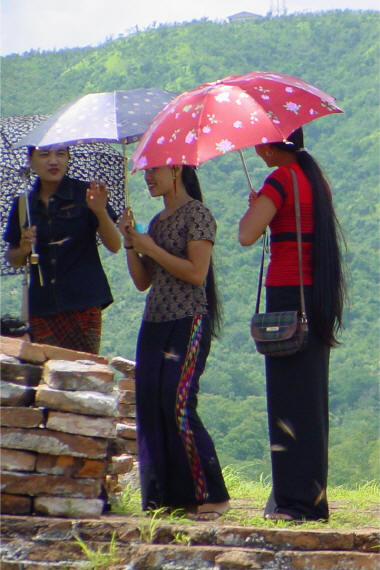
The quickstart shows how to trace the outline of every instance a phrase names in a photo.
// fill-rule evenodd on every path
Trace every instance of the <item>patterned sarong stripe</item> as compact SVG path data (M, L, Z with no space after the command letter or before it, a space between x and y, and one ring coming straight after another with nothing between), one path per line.
M187 402L189 391L194 373L197 358L199 350L199 345L202 332L202 315L195 315L193 319L191 333L187 351L177 392L176 416L179 433L183 441L188 458L195 487L195 493L197 500L202 501L206 499L207 495L206 482L205 477L196 448L193 431L191 430L187 413Z

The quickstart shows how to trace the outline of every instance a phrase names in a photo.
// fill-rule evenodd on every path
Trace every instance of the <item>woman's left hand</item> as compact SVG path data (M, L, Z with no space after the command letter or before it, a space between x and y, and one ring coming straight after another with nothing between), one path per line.
M134 249L138 253L149 255L151 254L153 248L156 247L156 243L149 234L145 233L140 233L135 230L131 228L128 233Z
M107 201L108 193L106 187L104 183L100 181L92 181L87 189L86 194L86 201L87 205L95 214L105 209Z

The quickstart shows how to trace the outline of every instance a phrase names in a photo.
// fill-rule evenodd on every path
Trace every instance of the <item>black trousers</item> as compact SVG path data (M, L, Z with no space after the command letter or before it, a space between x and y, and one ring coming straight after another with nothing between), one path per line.
M199 379L204 369L210 346L211 337L208 316L198 315L177 320L158 323L143 321L138 338L136 366L136 394L138 453L143 509L166 506L176 508L202 504L206 502L222 502L229 499L213 442L197 413L197 396L199 389Z
M307 349L294 355L285 357L265 357L268 419L271 450L273 488L265 512L277 512L286 513L298 519L303 518L310 520L327 519L329 514L326 494L328 467L328 399L329 347L322 343L313 331L313 325L310 319L310 310L312 286L305 287L306 307L310 327ZM266 287L267 312L298 309L300 305L299 294L299 287Z

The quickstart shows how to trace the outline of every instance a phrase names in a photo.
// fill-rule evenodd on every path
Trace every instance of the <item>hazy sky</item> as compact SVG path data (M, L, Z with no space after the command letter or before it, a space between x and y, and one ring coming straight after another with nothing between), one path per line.
M247 11L262 15L266 14L271 10L282 9L285 3L287 13L321 11L338 9L365 10L380 10L380 0L264 0L189 0L185 1L177 0L0 0L1 12L1 54L20 53L34 49L48 50L100 44L107 38L116 38L120 34L125 35L134 28L144 29L154 24L190 21L205 18L212 20L222 20L240 11Z

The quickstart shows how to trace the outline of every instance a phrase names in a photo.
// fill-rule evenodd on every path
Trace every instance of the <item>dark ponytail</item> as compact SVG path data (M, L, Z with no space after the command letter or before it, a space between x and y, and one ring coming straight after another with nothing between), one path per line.
M206 294L211 326L211 332L212 336L217 337L221 329L222 317L222 311L213 268L213 260L211 256L206 285ZM194 168L187 165L182 165L182 181L189 196L203 203L203 199L198 177Z
M346 289L342 266L340 243L344 238L338 221L335 214L330 187L319 166L312 156L304 149L303 132L301 127L290 134L286 142L274 143L275 147L295 154L296 160L312 186L313 204L314 237L313 244L313 293L311 318L315 332L328 346L335 346L338 342L336 336L342 326L343 307L346 294Z
M315 331L327 345L332 346L338 344L336 334L342 327L343 306L346 293L345 282L342 267L342 262L340 246L340 241L344 241L343 235L333 207L332 196L329 185L317 163L307 151L301 150L296 152L296 160L312 185L313 197L313 210L314 230L313 253L313 289L312 320Z

